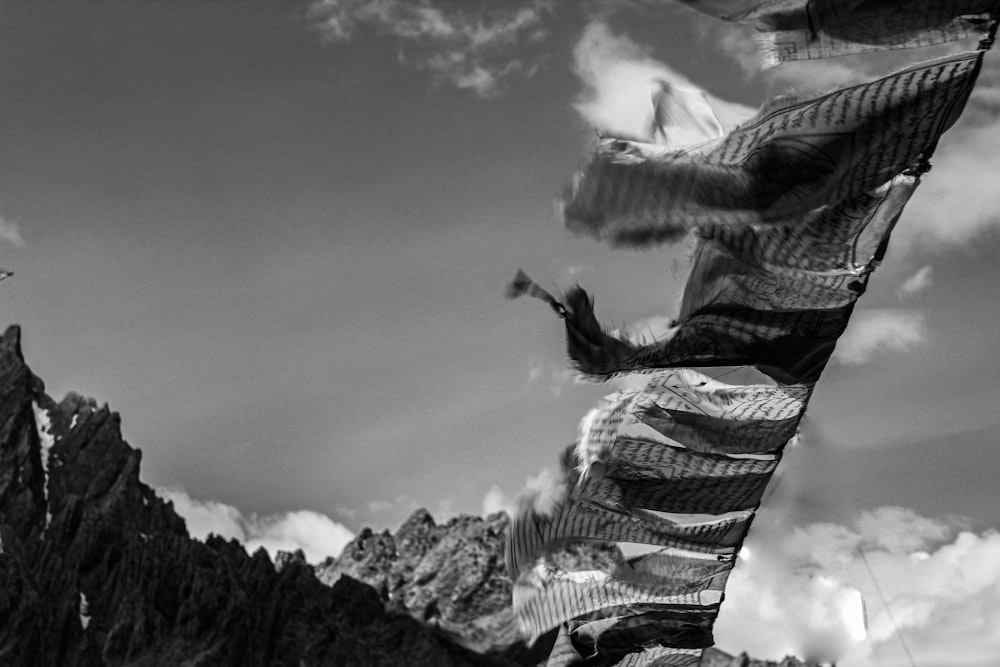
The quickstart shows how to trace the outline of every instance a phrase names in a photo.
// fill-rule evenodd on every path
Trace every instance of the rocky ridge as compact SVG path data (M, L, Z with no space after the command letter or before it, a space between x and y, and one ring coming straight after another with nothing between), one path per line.
M516 665L502 656L477 655L434 627L386 605L374 588L347 575L326 586L301 558L283 558L278 569L262 549L250 557L238 543L211 536L206 542L190 539L183 520L139 478L141 453L122 440L119 415L73 393L58 404L45 394L44 385L23 362L19 327L10 327L0 341L0 664L13 667L128 665L146 667L161 665Z
M519 639L510 608L510 585L503 568L501 543L507 516L457 517L439 526L425 509L416 512L394 533L362 530L340 555L312 568L300 554L280 554L274 563L262 549L249 556L239 543L212 536L204 542L190 538L182 518L139 479L142 452L122 440L119 415L72 392L57 404L24 362L18 326L0 336L0 664L13 667L75 666L326 665L503 666L543 664L552 640L546 637L529 649ZM703 664L712 667L770 667L774 665L709 650ZM614 555L611 550L575 548L560 557L580 565ZM781 666L805 665L786 661Z

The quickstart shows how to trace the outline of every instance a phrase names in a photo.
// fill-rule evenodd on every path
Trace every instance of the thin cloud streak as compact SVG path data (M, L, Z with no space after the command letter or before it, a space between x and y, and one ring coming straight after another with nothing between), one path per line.
M530 388L540 386L548 389L553 397L558 397L562 395L566 388L580 381L576 372L565 364L547 361L539 357L533 357L529 362L526 386Z
M933 283L932 272L932 266L926 265L920 268L916 273L905 280L898 289L898 293L901 298L913 296L928 289Z
M401 62L416 69L429 72L435 82L470 91L483 98L494 97L502 93L509 79L517 76L529 78L538 70L539 58L520 58L526 45L540 43L548 33L541 24L550 3L538 0L496 11L487 19L473 12L460 9L444 9L427 0L315 0L307 13L326 41L343 43L353 39L364 26L395 37L407 48L399 53ZM516 49L520 57L512 57Z
M1 215L0 217L0 241L5 242L16 248L21 248L26 245L21 235L18 224Z

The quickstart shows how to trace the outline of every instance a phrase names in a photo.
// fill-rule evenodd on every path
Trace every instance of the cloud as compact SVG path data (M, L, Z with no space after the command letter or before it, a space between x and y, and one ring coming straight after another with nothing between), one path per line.
M509 515L513 514L515 504L512 499L508 497L499 485L493 485L483 497L482 511L484 515L490 515L500 511L505 512Z
M567 387L574 383L579 382L577 373L565 363L555 363L534 356L529 362L527 384L533 386L540 385L546 387L554 397L559 397Z
M884 309L873 309L855 312L846 331L841 337L833 354L832 360L843 365L858 365L868 363L876 353L906 351L923 342L926 337L923 317L919 312L902 310Z
M814 659L837 660L859 667L901 667L910 663L901 648L898 633L902 634L918 665L1000 665L1000 555L1000 535L994 529L978 534L964 530L963 522L927 518L901 507L885 507L861 514L851 525L815 524L798 529L790 538L780 539L770 525L756 523L748 543L748 557L741 559L729 582L715 633L721 647L747 651L762 659L779 659L786 653L808 654L812 650ZM851 638L851 627L857 623L855 606L849 591L861 591L867 613L869 638L862 642Z
M915 295L929 288L932 284L932 267L929 265L924 265L916 273L905 280L898 289L898 293L901 298Z
M944 135L932 160L933 168L923 179L906 210L894 236L895 246L902 244L904 248L919 247L927 252L968 245L988 234L995 235L1000 228L1000 188L996 188L996 174L1000 172L1000 120L973 127L960 126Z
M688 79L666 64L653 58L649 49L636 43L624 34L615 34L604 21L594 20L587 24L573 50L573 71L584 85L573 108L589 123L602 131L621 136L640 138L649 138L654 112L653 95L661 89L661 82L688 89L698 88ZM752 114L754 110L711 96L707 96L724 128L729 128Z
M550 3L544 0L515 4L493 5L486 16L453 6L446 9L437 6L430 0L315 0L310 6L309 15L324 38L331 42L345 42L354 38L365 27L397 38L401 46L401 62L422 71L428 71L436 82L471 91L482 97L494 97L502 92L508 79L516 76L531 77L537 69L540 57L524 59L525 46L541 42L547 34L541 23ZM515 48L522 57L510 57Z
M3 216L0 216L0 241L8 243L16 248L20 248L26 246L21 235L17 224Z
M203 540L210 534L240 541L249 554L261 547L265 548L273 558L281 551L293 552L301 548L308 562L317 563L329 556L337 556L354 537L353 532L341 524L320 513L309 510L304 510L268 515L244 514L234 506L212 500L203 501L192 498L181 488L172 487L156 489L158 495L172 502L176 511L185 521L192 537Z
M564 500L569 491L569 483L563 468L545 467L536 474L527 477L523 488L513 496L509 495L498 485L492 486L483 497L483 514L490 514L501 510L513 515L519 505L530 503L536 512L547 515L551 514L557 502Z

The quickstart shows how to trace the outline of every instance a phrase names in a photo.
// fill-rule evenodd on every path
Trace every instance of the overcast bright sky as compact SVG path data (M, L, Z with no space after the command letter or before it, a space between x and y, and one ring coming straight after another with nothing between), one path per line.
M22 324L27 361L57 399L71 389L107 402L123 416L125 438L143 450L143 480L169 492L196 532L214 529L266 546L302 545L314 560L339 549L360 527L395 528L415 507L426 506L439 518L502 508L575 437L578 419L611 387L575 383L565 364L560 324L543 305L502 300L503 287L519 266L552 290L579 282L594 292L602 320L623 324L673 312L688 267L683 246L636 254L569 237L554 216L554 200L592 144L595 126L625 133L645 125L654 76L695 82L737 114L790 87L803 94L866 78L930 54L912 52L754 72L749 35L669 2L521 1L64 2L0 2L0 265L17 273L0 287L3 324ZM797 574L753 564L781 558L749 557L734 576L717 632L721 647L772 658L803 649L818 571L865 593L873 641L855 645L841 665L907 665L894 622L922 667L995 666L1000 660L1000 441L998 326L1000 163L1000 66L992 53L965 118L943 138L932 171L906 211L888 255L811 403L801 443L786 455L781 483L755 525L751 555L785 539L796 546ZM863 548L894 613L891 622L857 552Z

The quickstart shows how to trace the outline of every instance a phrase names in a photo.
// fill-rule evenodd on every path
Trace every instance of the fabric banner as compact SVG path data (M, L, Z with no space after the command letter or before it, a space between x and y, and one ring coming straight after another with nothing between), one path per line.
M667 606L644 611L588 621L569 621L568 625L575 643L583 649L583 655L598 655L610 662L615 662L639 649L661 645L687 649L701 649L709 647L714 643L712 629L717 613L717 608L679 608Z
M649 441L628 440L621 443L624 454L614 460L607 476L582 479L579 491L580 497L602 505L644 509L672 513L713 514L756 508L778 461L774 459L766 461L747 459L725 461L708 458L716 455L702 454ZM626 456L637 452L648 459L646 463L628 461ZM656 462L651 464L651 451L655 451Z
M797 310L838 308L851 304L864 292L879 248L887 239L920 180L916 177L900 176L885 187L835 206L825 207L807 217L803 224L762 228L714 226L698 230L699 239L681 307L681 319L705 307L734 306L765 310Z
M783 62L826 58L884 50L923 47L987 34L991 13L1000 7L996 0L819 0L680 0L686 5L719 18L748 24L764 34L764 66L773 66Z
M819 208L811 212L798 223L762 227L756 226L735 227L724 225L707 225L694 230L700 242L710 241L723 247L741 263L764 268L769 271L810 272L820 275L832 272L858 273L872 268L872 262L919 183L920 177L901 175L874 191Z
M595 319L590 298L578 286L568 293L566 322L568 353L581 372L601 377L666 367L730 365L753 365L783 383L815 383L851 314L855 301L865 291L874 260L920 181L916 177L900 176L884 187L847 203L827 208L807 217L802 225L782 225L765 228L706 227L701 234L683 296L678 325L671 336L647 345L635 345L606 333ZM799 268L806 262L823 270ZM808 253L810 260L795 259Z
M723 590L728 577L735 564L734 560L720 560L703 556L695 557L670 549L665 549L660 551L629 559L617 565L614 572L615 578L636 583L646 583L671 588L677 594L697 592L703 590Z
M721 591L709 590L676 596L668 588L616 580L606 573L598 571L566 572L552 568L535 567L521 576L514 584L513 593L514 613L522 629L529 637L529 642L533 642L544 633L572 619L603 609L655 604L661 607L696 608L709 608L717 610L722 597Z
M579 469L585 474L598 463L602 471L607 468L616 440L620 437L643 437L632 425L642 424L652 429L651 437L662 438L664 442L696 451L715 454L763 454L780 449L793 436L811 393L813 386L805 384L779 385L729 385L689 368L666 369L651 376L649 382L638 391L619 392L606 396L585 421L581 438L575 452Z
M635 418L660 435L689 449L702 452L724 454L757 454L770 453L780 449L794 436L814 386L808 384L774 385L730 385L713 379L693 369L681 368L667 370L653 375L643 391L655 395L655 399L643 405Z
M659 146L621 139L603 139L562 203L565 225L575 233L589 235L617 246L647 246L681 238L687 230L706 225L797 224L812 210L874 191L915 163L959 117L980 69L982 52L959 54L911 68L869 83L838 90L808 101L783 96L769 103L751 120L732 131L711 150L696 154L669 152Z
M621 392L604 397L600 407L590 412L582 424L581 437L575 452L577 467L581 477L588 477L594 468L595 474L602 475L621 431L620 430L626 420L636 421L633 415L637 410L637 405L654 400L656 396L643 392Z
M785 446L796 433L801 416L785 419L768 419L736 421L699 414L661 408L657 406L650 406L639 416L640 420L661 435L684 444L688 448L696 451L717 452L735 454L773 452Z
M617 663L615 667L699 667L703 652L700 648L695 650L664 647L653 647L640 652L630 654Z
M604 380L619 375L670 368L752 365L779 382L787 384L808 384L816 381L826 364L838 338L844 332L854 305L825 310L770 312L738 307L704 308L681 323L669 337L649 344L637 345L621 340L604 331L594 315L592 300L582 288L574 287L566 296L568 313L565 319L568 354L579 372Z
M660 89L653 95L654 115L650 135L651 139L671 150L691 149L724 136L724 130L705 92L700 89L660 81Z
M667 547L688 552L708 554L722 560L731 560L746 534L753 511L739 511L716 517L683 517L669 518L640 510L627 510L595 503L579 501L556 506L550 516L536 512L530 503L523 503L511 519L505 544L505 556L509 577L515 581L523 571L532 568L538 558L548 552L570 543L584 541L624 542Z
M576 649L570 637L566 624L560 627L555 641L544 667L570 667L581 664L583 661L581 655Z

